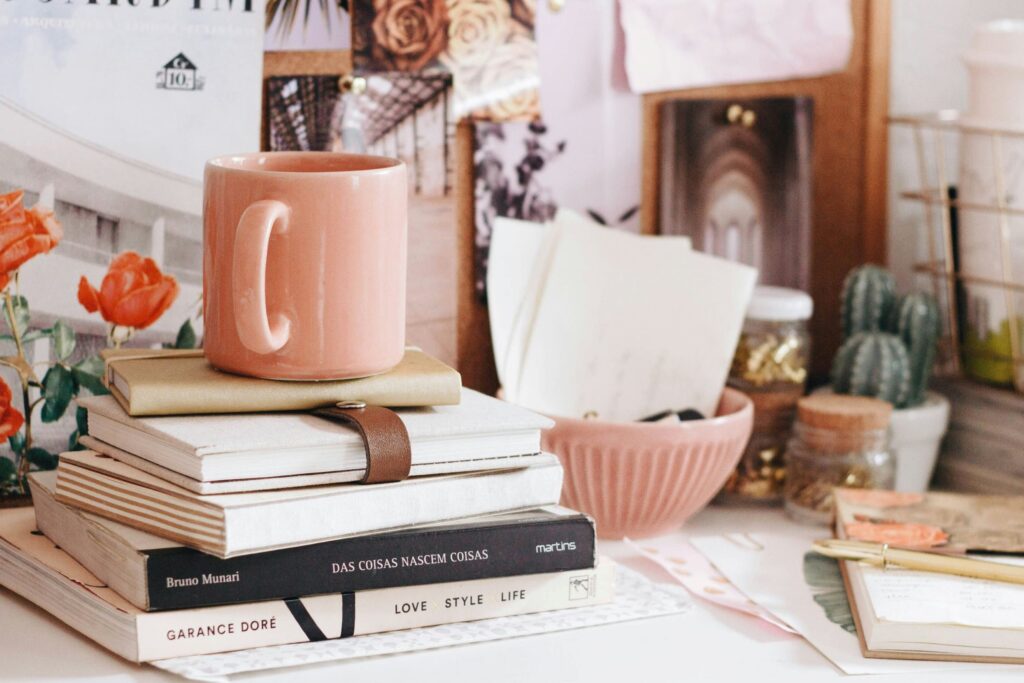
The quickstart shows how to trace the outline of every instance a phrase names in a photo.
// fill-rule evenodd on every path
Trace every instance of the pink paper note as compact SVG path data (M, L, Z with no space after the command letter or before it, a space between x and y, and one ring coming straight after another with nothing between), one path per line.
M744 595L721 574L688 542L682 539L647 539L641 542L625 540L631 547L666 570L677 581L695 596L711 602L761 619L789 633L796 633L796 631Z

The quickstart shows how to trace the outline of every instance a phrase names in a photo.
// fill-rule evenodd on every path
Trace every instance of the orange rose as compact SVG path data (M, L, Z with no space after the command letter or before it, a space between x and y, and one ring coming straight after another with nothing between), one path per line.
M444 47L447 37L448 20L445 2L437 0L374 0L374 16L371 29L380 59L387 70L418 71L434 60Z
M78 300L90 313L100 311L104 320L115 325L140 329L148 327L158 320L176 299L179 289L176 279L172 276L164 275L152 259L143 257L132 251L126 251L115 257L111 263L98 292L83 275L79 283Z
M0 225L4 225L4 221L12 220L23 221L23 191L16 190L0 196Z
M886 523L857 522L845 524L845 531L848 538L855 540L878 543L907 548L928 548L943 545L948 542L949 536L939 527L925 524L907 523Z
M23 192L16 191L0 196L0 290L7 286L13 273L22 265L36 255L48 252L54 248L63 236L60 224L55 218L53 212L38 205L25 211L22 204Z
M24 417L21 412L16 409L11 405L12 397L12 393L10 387L0 378L0 438L5 440L19 431L24 423Z

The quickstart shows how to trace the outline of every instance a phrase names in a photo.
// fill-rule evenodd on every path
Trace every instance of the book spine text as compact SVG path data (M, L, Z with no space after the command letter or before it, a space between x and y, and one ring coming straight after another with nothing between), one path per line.
M519 524L477 525L460 528L439 528L361 537L227 559L221 559L184 547L147 552L147 585L150 610L193 608L222 604L435 583L591 568L595 560L595 535L591 520L578 516Z
M144 613L137 617L139 661L148 661L171 657L217 653L250 648L320 640L594 605L611 602L614 590L614 564L603 560L596 568L556 573L393 588L199 609Z

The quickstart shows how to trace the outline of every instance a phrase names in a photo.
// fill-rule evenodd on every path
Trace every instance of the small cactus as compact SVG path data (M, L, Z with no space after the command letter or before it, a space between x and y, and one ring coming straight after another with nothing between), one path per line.
M890 316L889 331L899 336L906 348L910 361L910 394L907 405L914 406L923 403L928 382L932 373L937 347L937 341L940 329L938 307L933 297L923 293L914 293L902 297L894 307Z
M860 332L878 331L883 329L896 300L894 279L888 271L878 266L864 265L851 271L845 279L842 292L841 307L842 334L844 342Z
M875 397L892 403L897 409L907 406L911 396L911 362L907 349L899 336L885 332L860 332L847 339L840 348L834 360L832 370L832 386L837 393Z

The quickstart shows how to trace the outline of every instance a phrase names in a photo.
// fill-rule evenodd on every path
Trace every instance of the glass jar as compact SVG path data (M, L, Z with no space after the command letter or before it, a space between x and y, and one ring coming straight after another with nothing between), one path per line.
M798 290L775 287L757 287L752 297L730 371L729 385L747 394L752 400L754 408L754 424L750 442L740 462L723 489L721 499L727 502L763 502L776 503L781 499L785 476L785 451L795 414L795 406L805 391L810 342L806 324L814 310L811 296Z
M797 419L787 449L787 474L785 484L785 509L792 518L805 523L830 524L834 514L833 491L836 487L875 489L891 489L895 478L895 459L890 445L889 428L892 406L881 400L856 396L818 394L799 400L797 407Z

